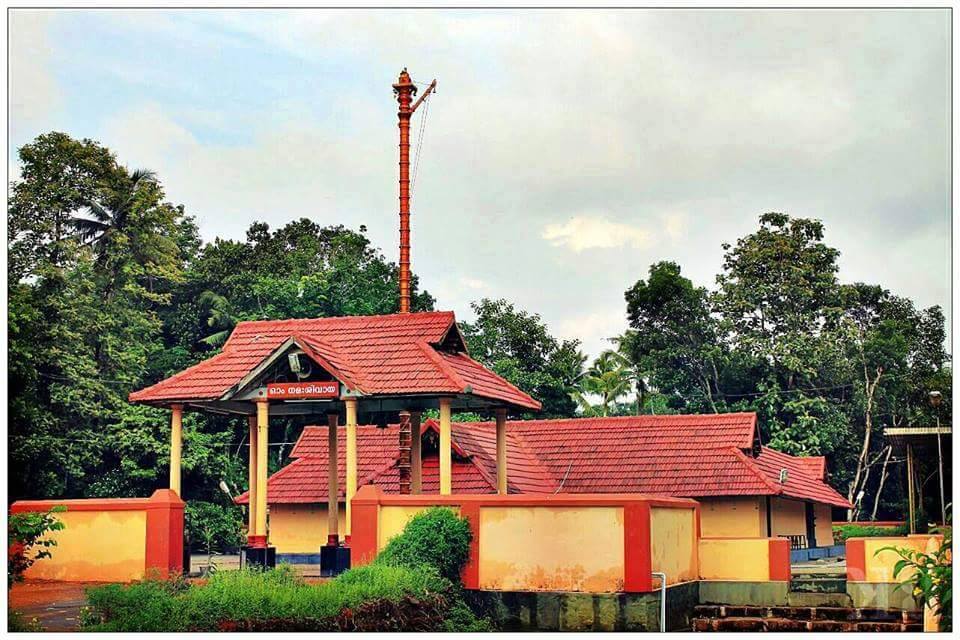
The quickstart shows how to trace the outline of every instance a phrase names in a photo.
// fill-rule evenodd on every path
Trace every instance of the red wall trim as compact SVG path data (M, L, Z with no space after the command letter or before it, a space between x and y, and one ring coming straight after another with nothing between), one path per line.
M790 543L789 539L783 538L769 538L768 543L769 581L784 581L789 582L791 578L790 555Z
M14 502L10 508L11 513L35 512L48 511L55 506L64 506L69 511L129 511L146 509L150 498L110 498L108 499L79 499L57 500L26 500Z
M628 592L652 592L651 559L650 511L650 504L640 502L625 505L623 521L624 531L624 580L623 591Z
M865 581L866 576L866 565L865 542L863 539L848 539L846 542L846 560L847 582Z
M465 504L460 511L460 515L469 521L472 535L470 546L468 559L462 570L461 575L464 587L468 589L480 589L479 573L480 565L479 559L480 537L480 509L479 505L473 504Z

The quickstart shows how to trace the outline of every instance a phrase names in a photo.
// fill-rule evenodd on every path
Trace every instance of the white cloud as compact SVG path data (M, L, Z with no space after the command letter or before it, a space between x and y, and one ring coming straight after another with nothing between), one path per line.
M36 129L48 126L51 115L61 104L61 93L50 69L51 49L48 33L50 23L54 15L52 11L9 9L9 41L8 45L9 83L9 114L12 140L19 141L40 132Z
M621 223L613 222L604 217L596 216L576 216L563 223L553 223L546 225L541 236L556 247L565 247L577 253L590 249L602 249L628 246L638 248L649 246L651 233L645 229Z

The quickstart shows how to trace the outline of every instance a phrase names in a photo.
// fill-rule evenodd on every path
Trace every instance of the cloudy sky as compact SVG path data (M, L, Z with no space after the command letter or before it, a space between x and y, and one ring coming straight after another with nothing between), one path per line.
M674 259L696 283L712 287L721 263L722 245L755 230L759 213L776 210L824 220L828 242L841 250L841 279L879 283L923 306L950 304L949 14L946 10L884 11L394 11L12 11L10 21L10 159L22 143L52 129L98 140L116 151L124 164L157 170L171 199L196 216L203 238L240 238L254 219L276 226L305 215L322 224L364 225L389 259L397 259L396 108L390 86L405 65L418 83L438 79L438 95L432 99L413 204L413 267L442 307L470 320L469 302L484 296L503 297L542 315L555 335L579 338L593 356L626 327L623 292L657 260Z

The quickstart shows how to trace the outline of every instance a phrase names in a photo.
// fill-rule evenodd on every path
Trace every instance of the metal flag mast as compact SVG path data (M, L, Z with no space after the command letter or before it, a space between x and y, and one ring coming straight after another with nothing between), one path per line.
M400 297L399 313L409 313L411 293L410 273L410 120L415 111L436 88L436 80L433 80L416 102L412 102L417 90L405 67L401 72L397 83L393 84L394 93L399 105L398 113L400 138L399 151L400 250L399 271Z

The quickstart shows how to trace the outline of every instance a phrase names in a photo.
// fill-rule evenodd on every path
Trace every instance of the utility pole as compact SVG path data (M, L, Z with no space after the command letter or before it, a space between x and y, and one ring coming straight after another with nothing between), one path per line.
M394 93L399 105L398 113L400 138L399 151L400 250L399 273L400 297L400 313L409 313L411 293L410 272L410 140L409 135L411 118L416 109L436 88L436 80L432 81L419 99L414 103L413 98L418 92L405 67L401 72L397 83L393 84Z
M941 526L946 526L946 515L944 486L943 469L943 458L941 438L940 415L940 405L942 401L942 395L940 391L929 391L929 397L931 404L936 410L937 441L938 457L938 469L941 511Z

